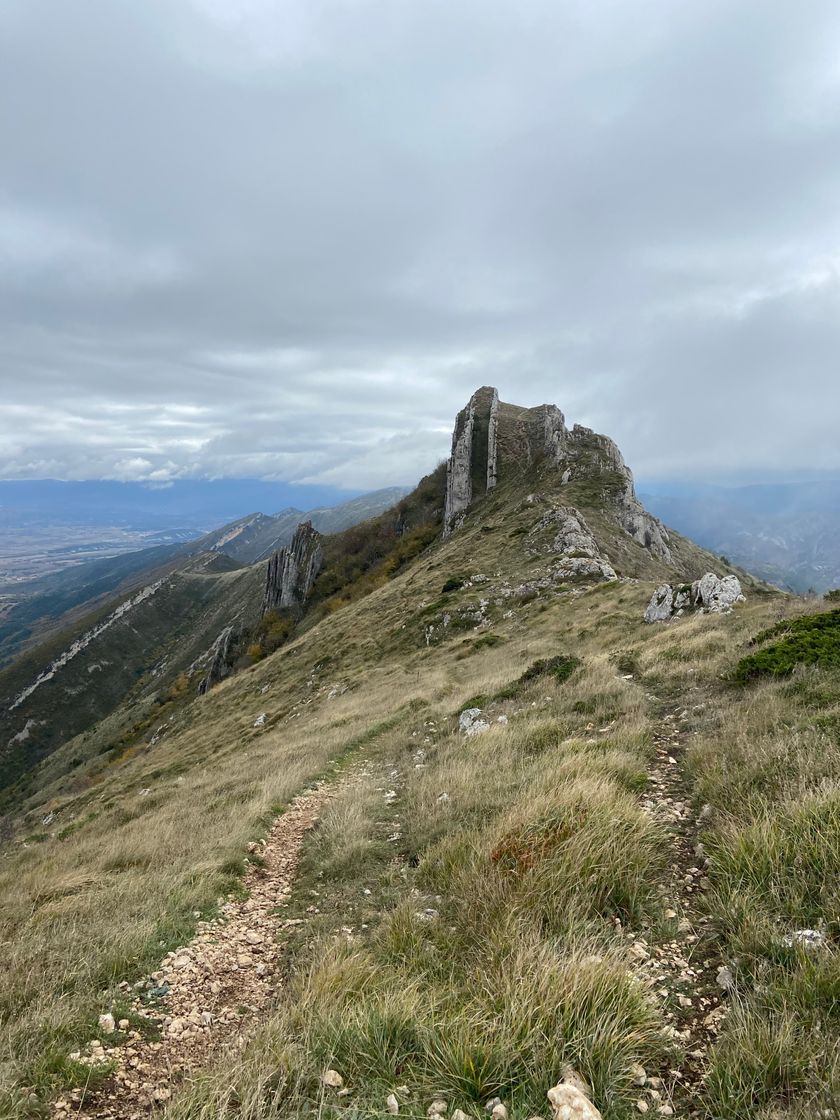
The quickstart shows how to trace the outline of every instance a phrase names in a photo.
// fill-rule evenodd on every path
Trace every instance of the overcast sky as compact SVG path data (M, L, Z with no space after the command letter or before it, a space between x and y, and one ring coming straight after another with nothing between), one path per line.
M2 0L0 21L0 477L96 477L161 480L182 476L262 477L363 487L412 482L447 453L453 415L478 384L496 384L505 401L558 404L568 417L614 436L639 475L840 468L840 7L835 0L233 0Z

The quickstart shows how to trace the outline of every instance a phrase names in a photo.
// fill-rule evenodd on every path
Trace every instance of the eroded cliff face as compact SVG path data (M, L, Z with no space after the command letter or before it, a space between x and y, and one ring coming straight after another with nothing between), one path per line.
M307 520L299 525L289 545L273 554L268 563L262 614L275 610L288 610L295 614L301 613L306 599L323 564L323 554L320 535Z
M636 497L632 474L614 441L580 425L569 429L559 408L546 404L527 409L500 402L496 388L485 386L476 391L457 417L448 464L444 532L446 537L459 527L471 506L502 480L540 464L547 464L556 469L561 486L584 480L602 484L604 502L613 512L624 531L641 545L663 560L671 560L667 532L660 522L646 511Z

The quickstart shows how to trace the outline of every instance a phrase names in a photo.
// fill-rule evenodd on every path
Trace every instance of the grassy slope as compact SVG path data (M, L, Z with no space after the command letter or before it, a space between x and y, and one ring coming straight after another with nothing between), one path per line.
M89 737L96 750L110 750L138 718L135 712L153 712L157 698L169 694L180 674L211 645L221 630L237 615L255 624L260 600L262 572L257 570L217 571L212 560L208 566L197 560L189 569L172 574L160 591L132 609L14 709L0 713L0 806L17 799L38 780L31 768L35 762L113 711L105 737L98 728ZM68 648L72 638L86 632L113 611L113 601L106 610L85 617L72 632L65 631L51 646L43 646L26 655L0 675L0 687L7 698L32 682L51 659ZM24 742L9 741L32 719L33 731ZM81 757L76 741L65 757Z
M373 777L334 805L312 838L295 905L305 911L316 889L320 898L314 941L290 946L291 994L248 1048L247 1060L217 1071L175 1103L174 1116L264 1118L319 1110L317 1074L327 1060L341 1065L362 1115L382 1111L385 1093L406 1084L418 1108L435 1091L466 1101L501 1091L526 1116L537 1109L566 1059L591 1079L605 1118L633 1115L630 1064L640 1059L650 1072L680 1061L663 1039L663 1008L627 974L628 929L667 938L657 889L665 847L638 803L661 701L692 699L696 800L716 807L706 843L711 856L709 900L725 959L737 959L738 995L707 1086L710 1115L746 1118L775 1103L840 1090L831 1047L837 1043L837 951L813 959L781 947L781 932L811 924L836 933L840 832L836 811L840 676L821 669L744 690L721 679L745 651L748 639L797 606L783 597L755 595L734 614L647 628L640 619L652 585L627 583L531 595L515 590L540 564L523 558L521 530L536 519L533 508L510 514L501 493L481 507L461 535L433 547L393 581L317 624L289 646L175 714L170 731L81 778L56 768L27 810L28 847L11 847L0 867L3 942L11 947L10 968L0 987L0 1058L6 1083L47 1089L72 1075L64 1056L88 1038L120 979L137 979L164 951L187 938L196 912L206 913L240 868L246 845L299 786L334 763L369 758ZM479 740L464 741L454 716L471 696L498 693L539 658L573 653L583 664L565 683L542 677L513 688L490 710L511 720ZM460 618L507 586L513 591L479 631L452 625L426 645L426 625L446 614ZM657 581L663 569L629 547L620 568ZM490 581L442 595L448 577L478 572ZM20 1116L37 1109L14 1090L3 1107ZM399 802L387 808L378 774L399 786ZM686 545L686 568L705 559ZM428 906L441 912L436 922L417 917ZM259 713L267 713L267 730L252 728ZM47 809L57 814L48 828L39 823Z

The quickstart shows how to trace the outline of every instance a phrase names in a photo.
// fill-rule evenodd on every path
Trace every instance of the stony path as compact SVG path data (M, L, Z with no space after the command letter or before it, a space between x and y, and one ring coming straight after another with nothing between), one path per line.
M688 788L682 773L682 759L691 733L686 728L691 712L679 708L663 714L655 739L656 757L649 773L649 787L642 807L668 830L671 841L665 900L666 936L635 937L630 950L639 977L652 989L663 1010L670 1034L686 1055L678 1067L667 1070L661 1078L647 1078L636 1102L640 1113L690 1118L706 1116L699 1102L709 1047L715 1040L726 1012L718 979L722 964L717 954L709 925L700 902L708 881L705 876L705 859L698 821L692 809ZM671 940L666 939L668 927L673 931Z
M106 1060L115 1064L114 1073L94 1092L75 1090L53 1104L54 1119L87 1118L91 1120L142 1120L164 1105L185 1074L205 1064L209 1053L239 1047L276 992L276 973L281 949L277 936L296 921L278 917L277 907L290 893L304 837L315 822L332 788L320 783L296 798L284 814L277 818L265 842L250 847L258 858L243 880L247 898L225 901L216 920L198 923L196 935L188 945L166 956L152 977L152 1004L135 995L132 1011L149 1019L161 1037L155 1042L122 1022L124 1030L112 1037L121 1041L104 1049L114 1025L105 1019L102 1036L74 1058L93 1067Z

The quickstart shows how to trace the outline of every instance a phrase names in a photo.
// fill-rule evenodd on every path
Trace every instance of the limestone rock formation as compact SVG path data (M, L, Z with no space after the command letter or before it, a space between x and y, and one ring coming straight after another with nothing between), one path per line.
M646 609L644 616L644 622L651 623L670 620L674 611L674 592L671 585L665 584L656 589Z
M561 557L559 564L553 569L552 576L558 580L577 577L592 577L610 581L618 578L609 560L603 553L580 511L571 506L551 506L538 520L526 537L526 547L529 555L556 554Z
M600 1112L584 1092L575 1085L564 1080L549 1090L547 1096L552 1109L555 1120L602 1120Z
M469 737L475 736L488 730L490 725L487 721L482 718L482 709L476 707L466 709L460 713L459 720L459 729Z
M622 528L634 539L661 559L671 561L667 532L661 524L645 510L636 497L632 474L613 440L578 425L568 429L562 412L554 404L525 408L500 402L496 388L485 386L476 391L457 417L447 469L447 483L443 535L448 536L459 527L471 506L506 477L522 473L534 465L545 462L557 469L561 484L589 480L601 483Z
M722 613L730 611L735 604L745 600L739 580L733 574L722 577L710 572L691 584L675 587L665 584L656 589L645 611L644 620L649 623L665 621L680 615L686 610L694 610L699 612Z
M232 648L238 635L234 626L227 626L221 632L213 644L211 651L212 655L208 672L199 684L198 691L200 695L205 694L212 686L220 681L229 674L232 668Z
M301 613L303 606L323 563L323 554L320 535L307 520L299 525L289 545L273 554L268 563L262 613L273 610L288 610L297 615Z

